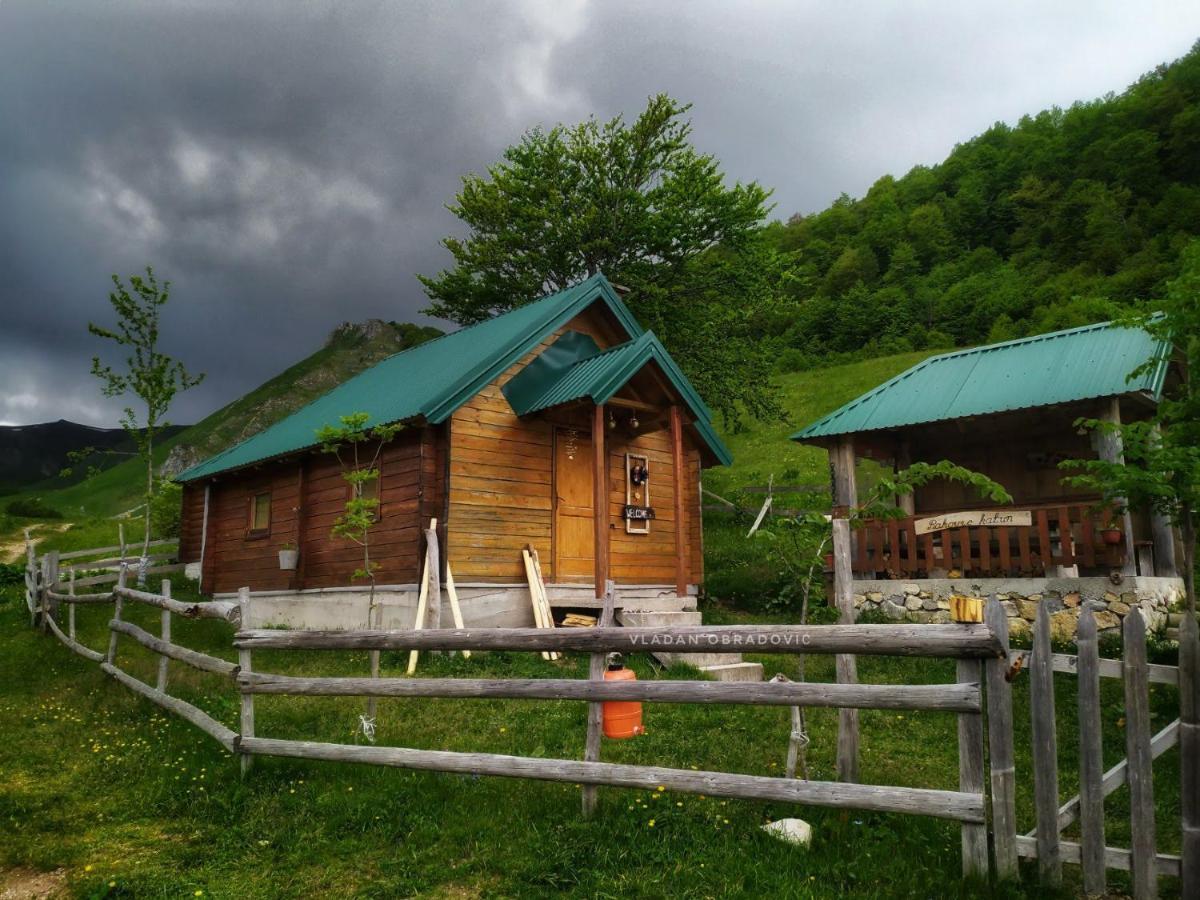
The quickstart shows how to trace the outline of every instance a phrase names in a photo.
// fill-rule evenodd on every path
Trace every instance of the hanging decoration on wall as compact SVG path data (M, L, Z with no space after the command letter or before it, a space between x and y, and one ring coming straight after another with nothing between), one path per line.
M566 432L565 448L568 460L574 460L578 449L578 430L572 427Z
M650 530L650 522L655 516L654 510L650 505L648 460L647 456L626 453L626 503L623 510L623 516L626 521L626 532L632 534L648 534Z

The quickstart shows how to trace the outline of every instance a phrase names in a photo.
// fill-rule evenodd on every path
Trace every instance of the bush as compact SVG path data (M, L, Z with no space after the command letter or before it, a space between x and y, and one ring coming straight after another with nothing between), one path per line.
M174 482L167 481L162 483L152 500L150 509L152 534L156 539L179 538L181 527L182 487Z
M24 584L24 565L16 563L0 563L0 588L11 585Z
M6 510L10 515L23 518L52 519L62 519L62 513L47 505L39 498L27 498L12 501L7 505Z

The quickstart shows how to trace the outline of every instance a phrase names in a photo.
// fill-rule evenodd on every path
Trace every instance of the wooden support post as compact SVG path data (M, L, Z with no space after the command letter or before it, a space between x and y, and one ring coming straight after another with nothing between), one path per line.
M58 602L48 594L52 591L57 591L59 587L60 573L60 554L58 550L51 550L46 555L48 571L46 586L43 595L43 630L50 631L45 619L57 617Z
M1040 880L1044 886L1057 889L1062 883L1062 865L1058 821L1057 747L1055 727L1055 704L1049 615L1045 604L1039 604L1034 629L1034 644L1030 669L1030 679L1032 730L1032 757L1034 772L1034 795L1037 824L1036 845Z
M31 538L31 530L27 528L24 532L26 555L26 603L30 616L30 628L36 624L36 612L40 604L37 585L38 567L34 544Z
M199 563L200 571L197 586L198 591L202 592L204 588L204 577L208 532L211 480L204 484L204 495L202 513L202 520L200 540Z
M675 572L676 594L681 599L686 598L689 578L688 573L688 535L685 499L687 491L686 480L687 461L684 446L682 413L678 404L670 406L670 426L672 450L675 532Z
M833 487L833 508L832 537L834 556L834 593L840 624L853 624L855 616L853 600L852 541L848 514L857 502L854 466L854 452L852 440L842 438L830 452ZM839 781L858 782L859 715L856 709L839 710L839 723L837 760ZM835 658L837 682L843 684L857 683L856 659L853 655L841 654Z
M240 695L240 733L238 741L245 738L253 738L255 733L254 722L254 695L243 691ZM238 593L242 628L249 628L251 624L251 600L249 587L241 587ZM248 648L239 648L238 653L239 670L244 673L252 673L252 651ZM241 751L240 758L241 775L245 776L252 766L252 755Z
M1081 861L1084 889L1088 895L1103 895L1106 890L1106 883L1103 774L1099 655L1096 623L1093 611L1085 607L1079 618L1076 638L1078 650L1078 704L1080 755L1080 787Z
M1006 612L993 594L985 607L985 621L1002 645L1004 656L986 661L986 698L988 714L988 730L993 838L996 870L998 879L1015 879L1019 877L1016 840L1015 781L1012 690L1008 677L1009 657L1009 638Z
M119 568L117 586L118 590L114 591L114 607L113 620L120 622L123 608L123 595L120 589L125 587L127 575L127 565L122 561ZM110 628L109 642L105 659L110 666L115 665L115 660L118 636L118 632Z
M1097 432L1097 449L1100 459L1114 463L1123 463L1123 441L1119 432ZM1130 512L1126 509L1120 521L1124 536L1124 559L1122 569L1124 575L1137 575L1132 520ZM1113 397L1107 400L1099 418L1106 423L1119 426L1121 422L1119 398ZM1114 498L1114 502L1121 507L1125 505L1125 498Z
M609 570L609 515L608 468L607 464L605 408L603 404L597 404L594 409L592 432L593 460L593 508L594 530L594 588L596 598L603 599Z
M1145 622L1139 610L1135 609L1125 616L1123 627L1124 648L1123 667L1125 698L1127 776L1130 794L1131 840L1131 875L1134 897L1140 900L1157 897L1157 872L1150 716L1149 709L1149 676L1146 652Z
M447 557L446 566L446 584L447 596L455 629L462 630L465 626L451 569ZM464 648L461 652L464 659L470 658L471 651Z
M598 702L589 702L587 712L587 729L584 758L588 762L596 762L600 760L602 733L602 704ZM615 600L615 584L610 580L605 583L604 602L598 622L598 627L611 627L613 623ZM582 810L584 818L589 818L594 814L597 802L597 787L593 785L585 785L582 790ZM603 681L605 669L605 652L591 653L589 660L589 679L593 681Z
M1181 809L1182 815L1181 867L1181 896L1200 896L1200 628L1193 612L1186 610L1180 627L1179 682L1181 710L1180 715Z
M985 791L984 776L984 739L982 715L978 712L958 714L959 792L983 795ZM988 843L987 828L985 824L969 824L964 822L961 826L963 876L986 880L988 875ZM983 662L977 659L958 659L957 666L957 682L981 685L983 681Z
M167 690L169 667L169 658L164 655L160 655L158 666L156 689L165 694ZM172 613L165 605L160 612L160 635L163 642L171 643L171 619ZM171 596L171 581L163 578L160 591L161 595L169 600Z
M911 464L911 449L908 440L901 440L897 442L894 463L894 472L898 473L908 468ZM897 506L903 511L905 516L910 517L915 516L915 493L911 491L896 495L895 500ZM910 547L910 554L914 549Z
M76 638L76 603L70 602L68 610L68 635L73 642ZM69 578L69 594L73 599L75 595L75 581L76 573L74 567L71 567Z
M441 577L441 564L440 549L437 528L437 518L430 520L430 526L426 533L427 553L429 576L427 617L427 627L431 629L441 629L442 602ZM443 655L443 651L433 651L435 655Z

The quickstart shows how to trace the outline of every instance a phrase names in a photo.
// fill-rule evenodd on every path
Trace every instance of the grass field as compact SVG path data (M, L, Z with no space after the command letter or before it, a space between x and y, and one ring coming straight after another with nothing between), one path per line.
M958 827L939 820L883 814L841 814L832 810L616 789L601 790L600 814L588 823L579 818L579 790L568 786L260 758L248 778L209 738L130 693L49 637L32 632L15 586L5 589L0 617L0 881L33 872L55 872L67 894L84 897L529 896L950 896L980 893L983 886L960 884ZM580 759L585 727L585 705L571 702L381 700L379 743ZM649 735L631 742L604 742L603 759L772 775L784 767L789 727L786 709L657 705L645 711ZM864 711L862 771L867 782L952 789L956 783L955 722L951 715ZM259 735L352 742L362 700L259 697ZM587 660L575 655L555 665L527 655L498 653L479 657L424 660L424 674L585 677ZM172 691L236 727L236 695L221 679L172 663ZM295 674L366 673L366 654L259 652L256 669ZM953 680L951 662L863 659L859 668L863 681L913 683ZM1172 750L1155 765L1161 851L1178 848L1178 757ZM832 779L835 766L836 712L811 711L810 778ZM1073 792L1076 767L1071 676L1059 676L1061 790ZM176 641L232 660L229 628L221 622L174 620ZM1032 823L1025 679L1016 690L1021 823ZM779 843L758 830L766 821L797 814L815 825L815 841L808 851ZM1105 762L1123 757L1120 684L1104 685ZM105 646L108 608L81 609L80 640L96 649ZM153 680L153 655L123 638L117 660L142 680ZM1128 846L1125 789L1110 798L1109 843ZM1153 698L1155 729L1176 715L1176 692L1156 685ZM1024 884L1004 887L998 896L1043 896L1026 867ZM768 671L794 674L794 658L754 655ZM814 656L808 665L811 680L833 680L832 660ZM128 617L153 630L158 611L133 606ZM660 677L643 657L633 659L640 678ZM384 673L401 672L403 657L384 654ZM746 620L716 609L709 621ZM678 667L669 677L697 677L692 670ZM1067 866L1068 888L1077 887L1075 869ZM1164 896L1179 889L1164 880Z

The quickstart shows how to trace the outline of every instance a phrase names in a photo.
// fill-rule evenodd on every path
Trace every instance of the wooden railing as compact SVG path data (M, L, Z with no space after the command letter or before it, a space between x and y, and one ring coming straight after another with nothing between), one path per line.
M1031 526L961 527L917 535L916 520L930 515L888 520L869 520L855 531L854 570L859 578L931 577L931 573L955 570L964 575L1006 577L1045 575L1053 568L1079 566L1086 569L1110 569L1122 566L1127 548L1103 543L1101 536L1102 523L1096 523L1091 504L1064 504L1038 507L1022 506L1032 512Z

